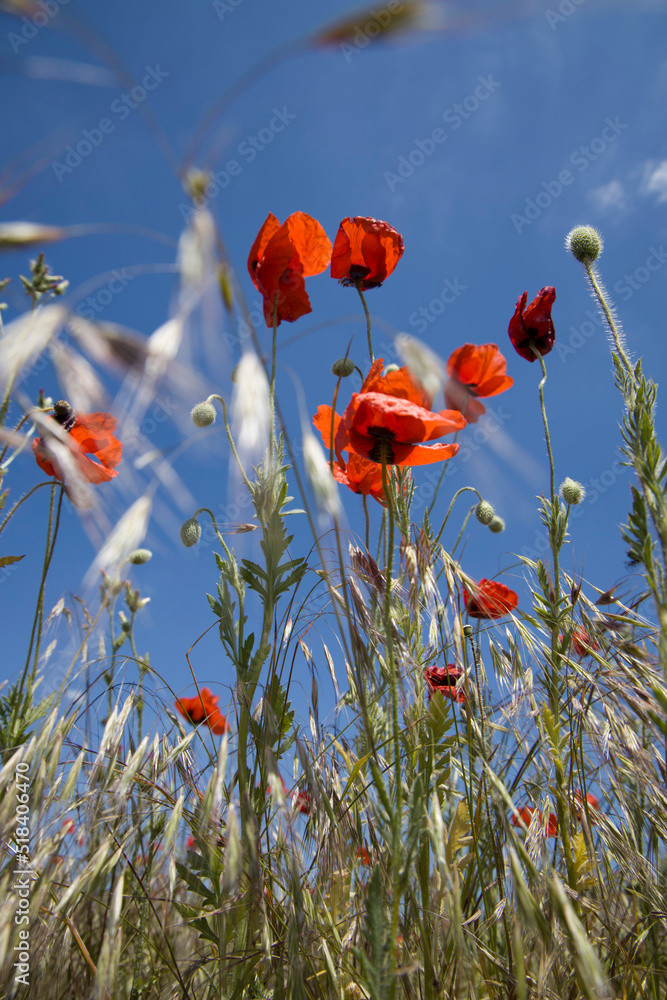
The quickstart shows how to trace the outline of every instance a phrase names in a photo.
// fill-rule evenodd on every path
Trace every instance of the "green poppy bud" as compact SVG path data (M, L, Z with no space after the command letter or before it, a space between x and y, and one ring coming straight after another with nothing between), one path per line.
M482 500L477 506L475 513L479 522L484 525L490 525L495 515L494 509L488 501Z
M590 226L579 226L572 230L566 237L566 246L577 260L583 264L592 264L602 252L603 246L602 238L594 228Z
M333 375L337 377L345 378L349 376L353 373L355 366L351 359L347 358L340 358L333 363L331 370Z
M195 425L199 427L206 427L215 422L216 416L216 410L212 403L207 400L195 405L191 412L191 417Z
M494 533L500 533L505 530L505 523L503 519L499 517L494 515L494 516L489 525L489 529Z
M152 551L144 548L140 548L133 551L128 557L128 562L135 565L141 565L149 561L152 557Z
M181 542L187 547L191 547L198 543L201 537L201 527L196 518L192 518L182 524L180 531Z
M560 486L560 492L563 498L568 504L577 505L581 503L585 497L586 493L585 489L582 484L567 477Z

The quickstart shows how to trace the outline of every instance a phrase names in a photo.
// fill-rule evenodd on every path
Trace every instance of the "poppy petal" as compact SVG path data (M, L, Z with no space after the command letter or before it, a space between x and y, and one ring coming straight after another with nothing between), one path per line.
M314 218L303 212L295 212L286 219L284 225L290 240L301 262L304 277L309 277L320 273L326 269L331 259L332 245L322 225Z

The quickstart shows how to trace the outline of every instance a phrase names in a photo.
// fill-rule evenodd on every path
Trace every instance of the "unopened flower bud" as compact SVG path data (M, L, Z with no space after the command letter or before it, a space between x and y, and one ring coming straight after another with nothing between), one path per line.
M567 477L560 486L560 491L563 498L568 504L577 505L581 503L585 497L586 493L585 489L582 484Z
M180 531L181 542L187 547L191 547L198 543L201 537L201 527L196 518L192 518L182 524Z
M145 548L141 548L133 551L128 557L128 562L135 565L141 565L149 561L152 557L152 551Z
M488 526L490 530L494 533L500 533L505 530L505 521L501 518L496 515L495 514Z
M390 364L386 366L385 371L385 375L390 373L392 372L399 371L399 366L396 364Z
M495 514L494 508L492 506L488 501L483 500L477 505L475 513L479 522L484 525L490 525L494 518Z
M355 366L351 359L347 358L340 358L333 363L331 370L333 375L337 377L344 378L348 377L353 373Z
M574 256L576 260L584 264L591 264L595 261L602 251L603 247L603 242L598 232L592 226L579 226L572 230L566 237L566 246Z
M195 405L191 412L191 417L195 425L199 427L206 427L215 422L216 416L216 410L212 403L207 400Z
M465 638L469 638L473 636L474 632L473 626L467 624L463 626L462 633Z

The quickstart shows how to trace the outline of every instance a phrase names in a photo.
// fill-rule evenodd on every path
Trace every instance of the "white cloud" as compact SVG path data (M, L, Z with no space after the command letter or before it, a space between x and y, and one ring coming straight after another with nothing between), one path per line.
M600 186L594 189L589 193L589 197L596 208L602 211L614 208L621 209L625 208L626 204L626 194L622 183L618 180L613 180L608 183Z
M641 193L647 195L655 195L658 203L662 203L667 201L667 158L656 164L655 161L649 161L645 166L645 171L641 186Z

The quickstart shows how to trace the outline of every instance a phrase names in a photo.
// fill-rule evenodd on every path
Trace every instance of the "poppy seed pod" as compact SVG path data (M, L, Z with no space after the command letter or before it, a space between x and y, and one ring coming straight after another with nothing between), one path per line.
M479 522L484 525L490 525L495 517L495 512L492 506L488 501L483 500L476 506L476 516Z
M351 375L355 371L355 366L351 359L347 358L340 358L333 363L331 371L334 376L342 378L345 378Z
M581 264L592 264L602 252L603 242L598 232L592 226L579 226L570 231L566 238L566 247Z
M207 400L199 403L194 406L191 412L191 417L194 423L198 427L207 427L216 421L216 410L212 403Z
M567 477L560 486L560 491L563 498L568 504L577 505L581 503L585 497L586 493L585 489L582 484Z
M198 543L201 537L201 527L196 518L192 518L183 523L180 530L180 535L182 543L187 547L191 547Z
M505 523L503 519L495 515L491 521L489 525L489 529L494 533L500 533L505 530Z

